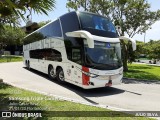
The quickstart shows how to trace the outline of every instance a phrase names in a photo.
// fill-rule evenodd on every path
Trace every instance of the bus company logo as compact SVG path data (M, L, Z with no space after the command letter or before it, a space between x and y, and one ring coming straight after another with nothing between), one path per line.
M11 112L2 112L2 117L11 117Z

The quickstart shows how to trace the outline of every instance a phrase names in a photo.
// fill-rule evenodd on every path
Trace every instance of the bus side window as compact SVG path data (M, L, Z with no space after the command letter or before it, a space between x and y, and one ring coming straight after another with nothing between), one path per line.
M60 52L56 50L52 49L46 49L45 52L45 60L54 61L56 61L61 62L62 60L62 56Z
M73 61L79 64L82 64L82 62L81 49L79 48L72 48L72 61Z
M75 12L71 12L70 14L64 15L60 17L60 21L61 21L63 33L64 39L67 39L68 38L65 33L68 32L70 32L75 31L80 29L79 22L77 15Z
M30 50L30 58L37 59L39 59L40 55L39 54L39 50Z
M56 50L53 50L54 56L54 60L60 62L62 61L62 56L60 52Z

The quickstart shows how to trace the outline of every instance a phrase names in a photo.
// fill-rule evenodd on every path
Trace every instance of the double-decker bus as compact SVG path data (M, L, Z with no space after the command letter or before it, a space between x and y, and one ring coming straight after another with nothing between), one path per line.
M24 62L25 66L29 69L31 68L47 74L49 75L50 79L57 80L61 82L68 82L86 89L102 87L114 85L120 83L123 75L123 69L122 65L121 52L120 39L125 37L119 37L115 27L109 19L103 16L92 13L86 12L75 12L75 11L66 14L47 24L41 28L33 32L24 38L24 44L23 48L24 56ZM132 43L133 49L135 49L135 41L131 39Z

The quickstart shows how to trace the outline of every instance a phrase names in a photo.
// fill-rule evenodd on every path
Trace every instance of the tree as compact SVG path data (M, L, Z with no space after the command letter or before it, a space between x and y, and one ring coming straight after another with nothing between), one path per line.
M111 0L113 1L107 0L98 0L100 1L92 0L68 0L67 7L73 9L77 10L79 9L83 10L97 13L106 16L110 17L110 18L114 24L120 26L122 31L121 36L124 36L125 34L129 34L127 35L132 38L135 34L139 33L143 33L150 28L153 23L159 19L160 19L160 10L154 12L150 10L150 4L146 1L148 0ZM123 40L121 41L122 47L123 63L124 71L128 71L127 62L128 61L132 62L132 56L130 55L133 55L130 45L130 43Z
M2 24L6 23L10 23L15 24L15 20L16 22L18 18L22 18L23 20L27 20L24 17L24 13L25 15L27 10L28 11L31 13L28 15L28 18L30 14L31 14L32 10L37 13L43 13L47 15L47 12L53 10L54 7L55 9L55 0L0 0L0 24L2 27Z
M151 41L145 44L145 50L147 51L145 51L148 58L152 59L156 59L160 60L160 40L156 41L150 40Z
M15 28L8 25L5 25L3 30L2 33L4 34L1 34L0 39L0 50L9 45L22 45L23 43L22 39L24 38L25 34L23 30L19 28Z
M109 15L111 9L107 9L111 7L112 4L113 3L108 0L68 0L68 4L67 2L66 6L69 10L69 12L71 8L72 9L76 10L81 9L85 11L92 12L104 15L105 17L105 15Z
M150 59L156 59L160 60L160 40L156 41L155 40L151 40L147 43L141 42L140 41L136 41L137 46L137 50L136 50L134 55L136 56L133 56L137 59L141 56L139 55L143 55L141 54L146 55L144 56Z
M138 59L139 58L141 54L145 54L146 52L144 48L145 47L145 43L140 41L136 41L137 48L136 49L135 54L135 58Z
M11 44L21 44L21 39L23 35L24 38L24 33L18 28L8 28L10 27L5 25L11 24L9 25L14 27L19 25L19 18L21 18L26 21L26 19L24 16L28 10L29 12L29 14L27 16L27 21L29 20L29 16L30 18L33 10L35 12L38 13L43 13L47 15L47 12L53 10L54 7L55 9L55 0L0 0L0 32L1 36L0 37L0 49L4 47L3 46ZM27 29L30 27L26 26L26 30ZM34 23L34 26L38 24L36 23ZM33 28L36 29L38 28Z
M42 27L48 23L52 21L50 20L46 21L43 21L38 23L39 28Z

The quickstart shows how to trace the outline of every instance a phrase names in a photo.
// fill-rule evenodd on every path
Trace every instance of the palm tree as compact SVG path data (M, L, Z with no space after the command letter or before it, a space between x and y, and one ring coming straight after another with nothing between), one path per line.
M56 3L55 0L0 0L0 24L4 23L8 23L9 22L14 23L18 16L18 18L23 18L21 19L25 20L24 15L28 9L31 13L32 9L34 12L42 14L43 13L47 15L48 15L47 13L48 11L52 11L55 6Z

